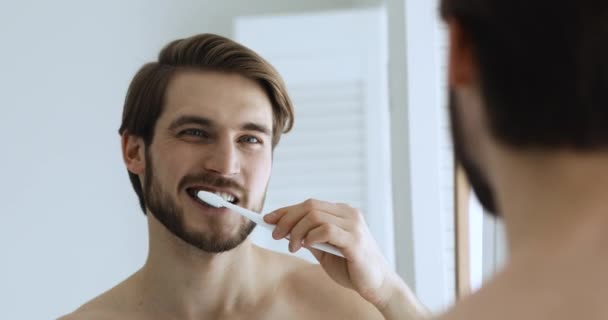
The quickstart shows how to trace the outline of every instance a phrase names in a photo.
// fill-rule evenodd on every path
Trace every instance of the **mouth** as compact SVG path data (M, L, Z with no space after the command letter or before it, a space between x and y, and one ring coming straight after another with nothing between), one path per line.
M191 198L200 204L209 207L214 208L198 198L197 193L200 191L205 191L213 193L221 197L226 201L236 205L240 202L240 198L232 192L227 190L219 190L206 187L197 186L193 187L190 187L185 190Z

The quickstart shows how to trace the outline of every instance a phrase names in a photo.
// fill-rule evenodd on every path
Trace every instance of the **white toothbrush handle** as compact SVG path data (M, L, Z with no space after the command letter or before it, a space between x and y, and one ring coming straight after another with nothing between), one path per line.
M264 221L261 215L254 213L253 212L243 208L230 203L226 201L225 207L237 212L256 223L258 225L264 227L272 232L276 225L269 224ZM337 256L344 257L337 248L333 246L326 243L319 244L313 244L312 247L319 250L332 254Z
M274 225L269 224L264 221L262 216L259 214L253 212L244 208L240 207L228 202L225 202L224 205L225 207L234 211L238 213L244 217L256 223L257 225L262 226L272 231L274 229Z
M327 243L316 243L318 244L313 244L311 247L321 251L329 253L344 258L343 254L335 247L334 246ZM289 235L284 238L288 240L290 239L290 235Z
M344 258L344 255L335 247L329 244L325 243L316 243L318 244L313 244L311 247L340 257Z

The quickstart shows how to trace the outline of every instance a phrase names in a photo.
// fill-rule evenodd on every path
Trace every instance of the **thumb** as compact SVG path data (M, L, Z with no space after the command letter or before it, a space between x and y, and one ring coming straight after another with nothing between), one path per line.
M308 249L319 262L325 257L326 253L317 249L313 248L309 246L304 246L304 248Z

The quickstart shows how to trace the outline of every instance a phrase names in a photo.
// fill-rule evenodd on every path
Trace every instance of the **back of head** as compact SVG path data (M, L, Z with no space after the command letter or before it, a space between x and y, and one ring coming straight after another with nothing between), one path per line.
M441 12L444 18L453 19L459 23L471 42L478 67L482 94L491 132L498 141L512 147L527 148L567 148L579 150L588 150L608 147L608 0L441 0Z
M142 138L146 146L150 145L154 136L154 129L157 121L163 111L166 89L174 74L182 70L215 71L238 74L256 81L267 94L273 108L273 132L272 143L273 147L277 145L282 134L290 131L293 125L293 108L284 83L277 71L265 60L253 51L248 48L229 39L213 34L203 34L173 41L163 48L159 54L158 61L145 64L135 75L129 87L125 101L119 133L131 135ZM137 175L129 172L130 179L139 199L141 207L145 214L145 205L141 183Z

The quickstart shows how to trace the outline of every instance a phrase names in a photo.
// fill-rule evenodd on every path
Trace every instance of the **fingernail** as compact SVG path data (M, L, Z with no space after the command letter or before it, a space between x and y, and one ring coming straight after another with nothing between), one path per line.
M279 239L282 237L280 237L282 232L278 227L273 230L272 235L274 239Z

